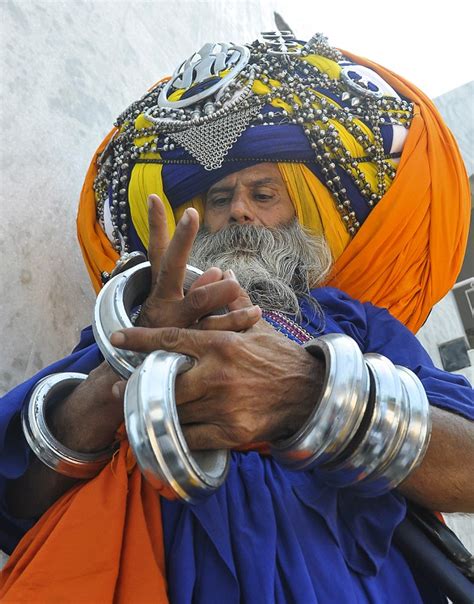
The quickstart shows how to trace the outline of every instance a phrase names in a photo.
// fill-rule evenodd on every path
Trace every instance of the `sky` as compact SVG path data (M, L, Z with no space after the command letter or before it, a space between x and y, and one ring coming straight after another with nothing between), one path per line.
M474 79L474 30L472 19L473 0L433 0L429 2L422 0L403 0L399 3L370 0L271 0L273 5L299 38L306 39L316 32L322 32L328 37L331 44L371 59L396 72L413 82L431 97L436 97Z

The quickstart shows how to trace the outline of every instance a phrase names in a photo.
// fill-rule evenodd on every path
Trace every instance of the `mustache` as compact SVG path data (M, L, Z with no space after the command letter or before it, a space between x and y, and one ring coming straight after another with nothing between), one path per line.
M331 253L324 238L313 234L299 224L296 219L287 224L273 228L251 225L232 224L212 234L205 226L200 228L193 246L189 262L204 270L214 265L224 270L232 268L240 284L249 294L254 304L258 304L264 310L276 310L298 316L300 312L300 299L306 299L314 308L316 304L309 294L311 288L321 283L327 276L332 265Z

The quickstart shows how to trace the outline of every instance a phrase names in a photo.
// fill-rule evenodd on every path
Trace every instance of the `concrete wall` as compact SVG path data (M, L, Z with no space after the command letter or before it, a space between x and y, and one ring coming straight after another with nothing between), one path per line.
M0 277L1 297L0 326L2 357L0 365L0 394L56 359L66 355L77 341L80 328L90 323L94 297L81 257L75 234L75 218L78 198L87 167L95 150L121 111L144 93L151 84L174 70L179 60L183 60L209 40L254 40L261 31L275 28L270 4L253 1L223 3L218 1L192 2L177 0L170 2L55 2L17 0L0 3L0 29L2 40L0 62L1 85L0 126L2 136L0 170Z

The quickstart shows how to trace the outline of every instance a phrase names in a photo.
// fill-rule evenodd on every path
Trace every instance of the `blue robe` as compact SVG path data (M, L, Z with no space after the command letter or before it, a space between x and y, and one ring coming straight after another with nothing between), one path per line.
M281 467L272 458L252 452L233 452L230 472L224 485L208 500L195 506L175 501L161 501L170 601L174 604L194 602L211 603L288 603L309 604L405 602L445 602L430 578L414 576L401 554L392 543L393 532L407 512L404 498L395 492L372 498L355 497L349 489L335 489L325 485L323 476L316 470L292 472ZM431 404L474 420L473 390L464 378L436 369L416 338L384 309L355 301L341 291L331 288L321 288L311 292L322 308L322 316L303 303L303 327L312 334L341 333L351 336L363 352L377 352L414 371L422 382ZM21 475L27 467L29 450L19 429L17 414L35 383L44 375L67 370L87 373L103 361L88 327L83 331L80 344L69 357L52 365L6 395L0 406L0 497L0 547L9 553L33 521L20 521L9 514L4 499L6 481Z

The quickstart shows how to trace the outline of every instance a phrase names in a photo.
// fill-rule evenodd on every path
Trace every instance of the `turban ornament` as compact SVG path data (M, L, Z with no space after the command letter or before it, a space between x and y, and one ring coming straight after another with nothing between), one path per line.
M324 36L317 34L307 42L298 41L289 32L265 32L258 41L245 45L221 43L206 44L178 67L173 76L159 82L118 117L115 127L100 146L86 176L78 216L78 234L83 253L96 292L121 254L134 250L146 252L148 244L147 195L157 192L165 204L170 235L185 208L193 206L203 215L205 192L215 183L231 173L262 162L276 162L302 225L327 239L336 264L327 284L338 287L357 299L385 307L415 332L422 325L433 305L450 289L461 267L469 228L470 202L468 180L457 145L430 99L406 80L379 65L331 47Z
M247 164L265 161L298 162L312 166L317 176L329 190L349 234L354 235L373 206L381 199L393 180L400 151L399 139L404 139L412 117L412 104L402 98L371 69L355 64L327 44L327 40L319 34L306 43L296 41L289 33L263 33L263 39L247 46L220 43L205 45L189 59L180 65L171 79L159 84L120 115L116 123L117 132L100 159L100 169L96 184L99 211L104 225L104 208L110 207L111 236L115 249L121 253L129 250L128 184L135 166L145 163L176 166L197 165L204 171L213 171L217 180L223 164L234 163L234 171ZM178 194L178 203L188 201ZM200 180L209 185L209 177ZM203 192L198 187L192 194ZM236 144L245 131L244 139Z

